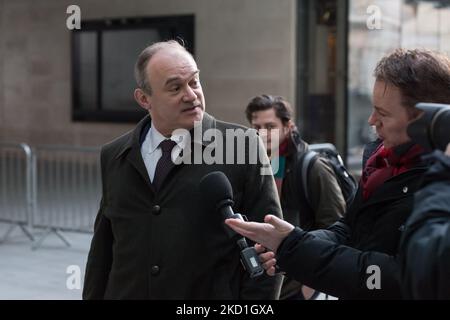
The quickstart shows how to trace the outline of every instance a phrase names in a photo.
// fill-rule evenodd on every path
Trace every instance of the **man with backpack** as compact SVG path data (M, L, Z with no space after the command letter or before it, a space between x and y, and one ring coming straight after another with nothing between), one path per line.
M346 210L346 202L340 186L339 180L331 161L315 152L310 151L307 143L301 139L298 131L292 120L292 110L290 105L284 98L267 95L253 97L246 109L246 116L252 127L257 130L264 139L269 157L278 155L278 170L274 174L280 198L284 219L294 225L306 230L314 230L328 227L337 221ZM302 292L301 283L285 278L281 292L280 299L300 299L312 292ZM272 130L278 130L278 141L271 141ZM278 148L278 153L272 152Z

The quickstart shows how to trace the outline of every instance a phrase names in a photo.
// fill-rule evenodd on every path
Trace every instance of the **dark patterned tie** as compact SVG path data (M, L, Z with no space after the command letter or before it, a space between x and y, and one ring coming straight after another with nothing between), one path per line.
M167 139L160 143L159 147L160 147L162 151L162 155L157 164L154 177L152 184L153 184L156 190L159 190L164 180L170 171L175 165L172 161L171 154L173 149L176 144L177 143L171 140Z

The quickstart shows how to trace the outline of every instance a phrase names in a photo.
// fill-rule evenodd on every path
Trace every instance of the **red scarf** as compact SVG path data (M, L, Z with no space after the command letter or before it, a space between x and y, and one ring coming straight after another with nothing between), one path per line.
M279 157L285 157L288 155L289 149L289 138L286 138L279 146ZM284 177L284 172L282 172L281 175L277 175L275 178L275 180L279 196L281 197L282 185Z
M288 155L289 143L289 138L286 138L279 146L279 156L286 156Z
M417 144L410 147L407 151L400 155L395 152L394 148L386 148L381 144L373 155L369 158L363 171L361 182L363 189L364 200L367 200L378 187L390 178L398 175L409 170L415 165L420 162L420 157L425 150Z

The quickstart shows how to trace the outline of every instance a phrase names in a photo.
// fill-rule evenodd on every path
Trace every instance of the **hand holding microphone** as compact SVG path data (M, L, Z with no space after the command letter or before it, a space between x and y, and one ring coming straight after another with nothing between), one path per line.
M234 213L231 207L234 203L233 200L233 193L231 185L225 174L218 172L212 172L203 177L199 185L200 190L205 196L205 203L208 209L211 209L220 213L223 220L229 219L234 220L244 221L242 215L238 213ZM242 237L227 226L223 226L230 239L234 239L241 250L241 261L245 269L249 274L252 279L263 274L264 270L262 266L257 252L254 247L249 247L245 238Z
M258 254L262 265L266 272L269 276L273 276L278 273L277 262L276 258L275 257L275 253L272 251L267 251L267 249L260 244L256 243L258 244L255 244L255 249Z
M268 215L264 219L265 223L249 222L228 219L224 222L237 232L251 239L256 242L255 248L258 253L262 265L268 275L273 276L281 271L277 267L276 252L281 243L295 227L289 223L272 215ZM270 250L266 252L266 248Z

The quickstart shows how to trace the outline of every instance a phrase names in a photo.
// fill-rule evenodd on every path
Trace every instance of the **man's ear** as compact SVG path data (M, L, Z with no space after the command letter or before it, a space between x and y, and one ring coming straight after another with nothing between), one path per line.
M134 97L137 103L143 108L148 111L152 110L151 109L151 105L149 97L142 89L138 88L139 89L135 89L134 93Z
M285 133L290 132L293 130L295 126L293 121L291 120L289 120L287 124L284 126L287 131L287 132Z
M413 108L409 110L409 118L410 116L409 122L412 122L422 117L425 112L422 110L415 108Z
M288 124L289 129L293 129L294 127L295 126L293 121L291 119L290 121L289 119Z

